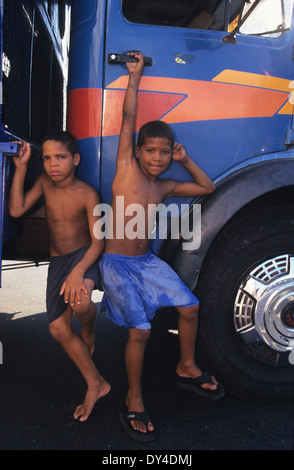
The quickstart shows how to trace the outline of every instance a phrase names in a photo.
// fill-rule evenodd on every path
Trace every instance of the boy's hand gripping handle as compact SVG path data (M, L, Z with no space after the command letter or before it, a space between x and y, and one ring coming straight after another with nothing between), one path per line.
M112 53L108 54L108 63L109 65L114 64L119 64L129 62L138 62L138 59L133 56L128 54L123 54ZM153 63L153 59L149 57L144 57L144 66L152 66Z

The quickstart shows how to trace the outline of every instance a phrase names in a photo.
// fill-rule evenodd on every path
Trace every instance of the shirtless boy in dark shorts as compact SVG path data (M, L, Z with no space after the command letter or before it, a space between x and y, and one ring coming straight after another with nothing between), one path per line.
M104 248L104 241L94 238L93 227L98 218L93 216L93 209L100 201L97 191L89 185L75 177L75 167L79 164L80 156L76 148L75 140L67 131L46 136L42 145L42 156L45 172L41 174L32 187L24 194L24 181L31 152L30 145L24 141L20 142L19 157L14 157L15 169L9 200L9 211L11 216L20 217L44 195L46 217L48 222L50 237L50 262L47 287L47 310L50 334L61 344L65 351L79 369L86 381L88 387L83 403L76 408L74 418L83 421L87 420L97 400L109 393L110 386L97 370L91 358L94 350L95 331L94 326L96 308L91 299L91 294L99 279L97 260ZM72 318L73 312L81 324L81 337L72 330Z

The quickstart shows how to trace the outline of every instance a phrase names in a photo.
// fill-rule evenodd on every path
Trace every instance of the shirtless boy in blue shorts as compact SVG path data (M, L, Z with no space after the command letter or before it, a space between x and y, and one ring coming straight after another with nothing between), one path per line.
M24 194L24 181L31 152L30 145L24 141L20 142L19 156L14 158L15 170L10 193L9 208L11 216L20 217L27 211L44 195L45 209L50 235L50 262L48 274L46 303L50 334L59 342L81 372L88 386L84 402L75 409L74 418L84 421L88 418L97 400L110 392L110 386L98 372L91 358L94 348L95 331L94 326L96 308L91 299L92 290L99 283L99 274L97 260L104 248L104 243L93 236L93 227L98 218L93 216L93 209L100 201L97 191L89 185L75 177L75 167L79 164L80 156L77 151L75 139L66 131L49 135L44 140L42 146L42 156L45 172L41 174L32 187ZM72 318L73 312L81 324L81 337L72 330Z
M167 198L173 196L189 197L211 193L215 189L212 181L187 155L182 145L174 144L172 131L168 125L158 121L146 124L140 130L134 154L133 140L138 88L144 64L142 54L131 53L139 60L135 63L127 62L129 78L123 106L123 116L118 146L116 172L112 187L112 212L114 216L111 236L106 237L105 253L101 256L100 266L104 295L102 307L107 313L107 317L116 323L129 329L129 337L126 348L125 357L129 386L126 401L126 409L120 412L120 419L127 433L135 439L145 441L154 439L154 427L144 408L141 386L141 377L145 347L150 334L150 320L158 308L168 306L175 306L180 314L178 326L181 357L176 369L179 385L218 399L225 393L214 377L203 373L196 364L194 358L198 319L198 300L184 284L169 266L149 251L148 226L148 210L151 204L157 205ZM142 223L146 229L144 236L135 238L126 236L122 239L121 217L115 217L116 213L117 196L124 196L124 207L128 208L132 204L139 204L145 209ZM182 182L157 177L168 167L172 159L181 163L193 177L194 182ZM124 227L131 218L125 216Z

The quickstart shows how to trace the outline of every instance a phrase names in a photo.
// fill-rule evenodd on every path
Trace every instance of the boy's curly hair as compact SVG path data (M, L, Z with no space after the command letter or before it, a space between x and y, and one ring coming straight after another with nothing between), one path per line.
M171 143L171 147L173 150L174 142L174 136L173 132L171 128L168 124L163 121L156 120L148 122L141 127L139 131L137 142L138 147L141 148L145 142L146 138L164 138L168 139Z
M42 144L49 140L54 140L54 141L62 143L69 151L72 155L73 156L77 153L78 153L77 143L75 138L67 131L53 131L46 134L47 135L43 138L42 143Z

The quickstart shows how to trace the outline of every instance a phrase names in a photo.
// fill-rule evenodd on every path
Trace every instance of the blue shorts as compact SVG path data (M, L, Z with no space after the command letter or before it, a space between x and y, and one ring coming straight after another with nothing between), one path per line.
M106 313L106 317L118 325L130 328L147 329L151 328L150 321L158 309L164 307L190 307L198 304L199 301L168 264L149 251L146 255L134 256L126 256L115 254L103 254L100 261L101 283L104 293L101 310Z
M64 301L64 296L60 294L60 290L67 276L83 257L90 246L86 246L65 255L55 256L51 256L48 271L46 299L47 315L49 323L55 320L63 314L68 306ZM84 275L84 279L89 279L93 280L95 284L95 288L99 287L100 276L98 262L97 262L88 268Z

